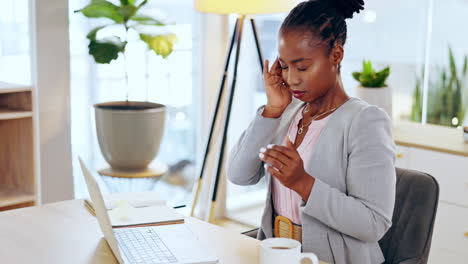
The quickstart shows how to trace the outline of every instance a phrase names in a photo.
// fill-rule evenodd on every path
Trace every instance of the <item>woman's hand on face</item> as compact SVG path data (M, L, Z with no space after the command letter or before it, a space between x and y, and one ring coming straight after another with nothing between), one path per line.
M270 144L267 148L262 148L259 155L260 159L266 163L265 166L266 170L274 177L280 181L283 185L295 191L306 201L307 201L315 179L305 171L303 161L292 142L287 138L287 146L274 145Z
M267 103L266 108L273 112L281 112L281 114L292 101L292 94L282 76L282 71L279 62L277 58L269 70L269 61L265 59L263 75L264 79L264 83L267 96Z

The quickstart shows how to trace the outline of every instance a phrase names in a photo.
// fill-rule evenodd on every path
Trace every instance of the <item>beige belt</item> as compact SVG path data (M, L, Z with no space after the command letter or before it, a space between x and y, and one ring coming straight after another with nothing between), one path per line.
M294 239L300 242L302 242L302 227L291 222L287 217L281 216L276 216L274 222L274 236L276 237L289 238Z

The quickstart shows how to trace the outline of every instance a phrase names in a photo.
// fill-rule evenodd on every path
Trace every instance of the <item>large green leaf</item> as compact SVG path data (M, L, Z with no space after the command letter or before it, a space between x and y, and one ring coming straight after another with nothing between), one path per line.
M145 15L138 15L138 14L136 15L131 17L130 20L133 21L134 21L141 25L147 25L162 26L166 25L166 24L159 20Z
M134 5L135 1L136 0L120 0L121 5Z
M151 35L144 34L140 34L140 38L145 42L147 43L149 48L154 51L157 55L161 55L164 59L165 58L172 53L173 49L173 44L177 41L177 37L173 34Z
M128 21L131 17L135 15L137 11L137 7L133 5L126 5L118 8L119 13L123 16L123 20L126 21Z
M97 0L84 7L83 9L77 10L74 12L80 12L87 17L94 18L108 18L118 23L122 22L124 19L123 15L119 12L119 7L110 2L102 0Z
M96 40L96 36L98 31L106 27L108 25L103 25L105 26L100 26L93 29L88 33L86 37L90 40L92 40L90 41Z
M144 0L138 5L138 9L140 9L142 6L146 5L146 4L148 0Z
M92 55L97 63L107 64L114 60L118 58L119 53L125 51L126 42L122 42L118 37L110 37L100 40L91 40L89 46L89 54Z

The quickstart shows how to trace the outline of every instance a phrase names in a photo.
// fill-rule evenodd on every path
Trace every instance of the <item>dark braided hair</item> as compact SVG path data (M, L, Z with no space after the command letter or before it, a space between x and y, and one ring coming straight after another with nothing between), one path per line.
M352 18L354 13L364 9L364 0L308 0L297 5L288 15L283 22L281 26L280 32L284 33L290 30L299 30L305 33L310 33L314 36L320 37L321 43L327 43L329 47L329 52L333 48L335 44L345 45L347 34L347 28L345 19Z

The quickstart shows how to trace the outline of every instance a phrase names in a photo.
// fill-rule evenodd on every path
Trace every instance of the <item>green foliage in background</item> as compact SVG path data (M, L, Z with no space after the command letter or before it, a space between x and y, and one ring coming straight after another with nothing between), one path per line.
M379 88L384 87L387 85L385 83L390 73L390 67L387 67L381 71L377 72L373 69L372 65L370 60L366 61L365 59L363 62L363 67L362 72L353 72L352 75L356 81L360 82L361 86L369 88Z
M135 30L139 35L141 40L147 44L148 48L164 58L171 54L173 46L177 39L175 35L171 33L159 34L152 35L140 31L142 27L153 26L165 26L165 24L157 19L140 13L140 9L147 4L148 0L139 1L135 0L120 0L120 5L116 5L106 0L93 0L88 5L74 13L80 13L89 18L106 18L112 21L111 23L106 25L97 27L92 30L86 35L90 42L88 46L89 52L97 63L107 64L117 59L120 53L125 54L125 50L127 43L127 38L129 30ZM96 34L102 29L116 25L125 28L125 39L123 40L117 36L111 36L98 39Z
M412 121L421 122L422 114L422 96L421 92L422 88L422 84L424 77L424 71L423 74L422 78L416 78L416 85L415 89L413 93L413 98L412 103L411 114L410 118Z
M457 70L457 65L451 48L449 46L449 66L447 70L444 66L437 71L437 80L429 82L427 109L427 122L429 123L456 127L461 125L464 119L468 104L467 78L468 74L468 56L464 55L463 65L461 70ZM416 86L413 95L413 101L411 115L411 120L420 122L422 114L422 81L424 78L424 71L422 77L417 79Z

